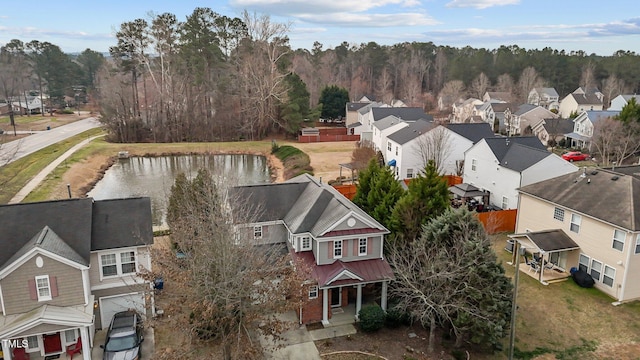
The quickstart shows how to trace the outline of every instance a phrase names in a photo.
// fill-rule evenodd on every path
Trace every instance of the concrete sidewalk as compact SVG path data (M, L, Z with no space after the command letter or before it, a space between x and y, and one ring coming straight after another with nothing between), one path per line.
M100 137L105 135L98 135L82 141L74 146L68 150L47 166L42 170L23 187L9 202L9 204L13 204L18 203L25 199L28 194L36 188L52 171L75 152L93 140Z

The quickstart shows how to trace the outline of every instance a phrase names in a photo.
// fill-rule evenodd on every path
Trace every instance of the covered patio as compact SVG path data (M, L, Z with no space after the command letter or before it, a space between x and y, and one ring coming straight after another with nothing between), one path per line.
M452 207L468 206L472 210L476 210L479 212L484 211L486 207L489 204L490 192L483 190L481 190L473 185L466 183L457 184L448 188L449 192L454 195L452 202ZM480 198L479 202L477 198Z
M521 256L525 259L519 259L519 270L546 285L553 282L564 280L571 276L568 269L572 266L577 266L579 258L579 246L563 231L558 229L508 235L513 241L518 243L517 247L520 251L513 251L511 265L516 265L517 256Z

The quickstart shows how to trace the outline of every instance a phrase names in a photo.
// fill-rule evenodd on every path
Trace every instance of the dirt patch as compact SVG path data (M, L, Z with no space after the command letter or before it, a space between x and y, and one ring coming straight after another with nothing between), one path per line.
M350 163L353 151L356 147L357 142L324 142L320 143L288 143L308 154L315 177L322 178L324 182L336 179L340 176L340 164L345 163ZM350 171L346 169L342 169L342 176L351 176Z

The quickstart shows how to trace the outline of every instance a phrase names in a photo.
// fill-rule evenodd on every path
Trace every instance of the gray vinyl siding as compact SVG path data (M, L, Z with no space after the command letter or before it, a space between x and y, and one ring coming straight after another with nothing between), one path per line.
M241 235L249 239L252 239L254 235L254 226L262 226L262 237L254 239L256 244L266 244L283 243L287 241L288 237L288 232L286 228L283 224L273 224L265 225L257 224L255 225L251 225L240 229Z
M131 278L135 277L135 274L131 274L120 277L111 277L100 280L100 267L99 254L112 253L117 253L127 251L131 251L135 249L136 253L136 265L138 270L142 266L147 268L150 261L150 256L148 247L137 247L137 248L129 248L113 249L112 251L96 252L92 252L90 255L90 259L89 280L92 287L112 284L114 286L121 286L124 278Z
M348 219L346 219L342 222L340 223L334 228L330 231L348 230L355 229L362 229L369 228L372 226L370 225L365 223L354 217L353 216L354 221L355 219L356 221L355 225L351 226L348 226L347 221L348 223Z
M367 255L359 256L358 253L358 245L360 237L342 240L343 242L343 253L340 260L344 262L357 261L380 258L383 235L377 235L375 236L367 236ZM336 260L329 256L330 250L333 255L333 241L323 241L318 243L318 251L314 251L318 264L321 265L331 264Z
M81 270L62 263L44 255L34 255L34 256L3 279L0 284L3 291L3 298L7 315L19 313L27 312L45 304L61 306L84 305L84 300L83 283ZM31 300L29 285L29 281L41 275L55 276L58 290L58 296L46 301ZM39 256L43 258L43 267L39 268L36 265L36 258Z

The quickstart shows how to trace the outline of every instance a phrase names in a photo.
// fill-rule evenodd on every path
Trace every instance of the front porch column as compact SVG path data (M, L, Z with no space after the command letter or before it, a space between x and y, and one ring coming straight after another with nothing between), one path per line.
M91 360L91 349L93 345L90 341L88 329L88 327L82 327L78 330L80 330L80 338L82 342L82 354L83 360Z
M356 288L357 288L356 310L356 319L358 319L359 313L361 309L362 305L362 284L357 284Z
M3 340L1 341L2 345L2 349L3 355L5 360L11 360L12 358L11 348L9 346L9 342Z
M328 289L324 287L323 292L323 310L322 321L323 325L329 325L329 319L328 321L329 312L328 314L329 309L329 305L328 301L329 301Z
M381 306L382 310L386 311L387 309L387 289L388 285L387 281L383 281L382 284L381 302Z

